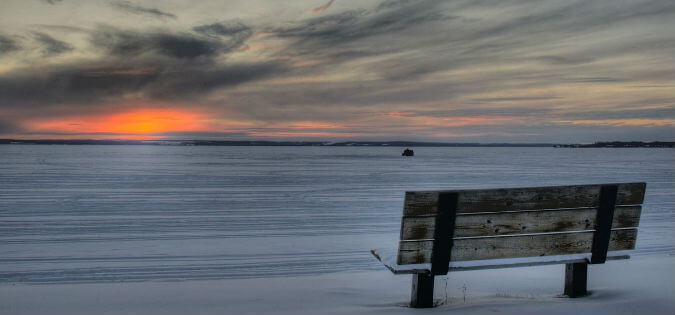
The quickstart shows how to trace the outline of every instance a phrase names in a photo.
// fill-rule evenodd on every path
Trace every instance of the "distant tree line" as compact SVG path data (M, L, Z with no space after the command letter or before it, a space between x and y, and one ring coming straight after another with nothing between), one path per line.
M628 142L620 141L613 141L609 142L597 142L590 144L562 144L554 145L554 147L571 148L675 148L675 142L668 142L656 141L652 142L632 141Z

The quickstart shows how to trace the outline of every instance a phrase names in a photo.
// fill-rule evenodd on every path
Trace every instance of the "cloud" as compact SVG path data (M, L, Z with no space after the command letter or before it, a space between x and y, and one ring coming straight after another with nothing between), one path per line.
M588 83L602 83L615 82L619 82L628 81L628 80L623 78L605 77L573 77L569 78L564 79L571 82Z
M21 47L17 42L17 41L10 37L0 34L0 56L4 54L5 54L16 51L21 49Z
M383 11L357 10L347 11L301 21L292 26L276 28L271 31L280 37L297 38L296 44L312 43L316 45L321 44L328 44L339 45L354 41L379 35L391 34L411 28L419 27L429 22L453 18L434 10L435 4L420 3L418 5Z
M110 25L83 29L65 25L60 29L36 29L57 38L57 31L69 32L69 38L85 38L89 41L66 43L79 52L64 64L29 54L19 59L13 52L38 45L55 54L67 52L27 29L28 37L0 36L0 54L12 59L0 72L0 108L39 115L80 110L87 111L129 104L186 104L248 122L255 126L241 132L243 136L281 134L296 121L318 121L340 125L342 134L382 136L450 137L454 135L487 135L495 139L522 137L529 140L587 138L614 134L629 135L622 127L641 135L674 134L672 125L651 126L647 132L637 123L657 119L675 119L672 98L672 60L675 38L667 26L675 19L675 3L668 0L641 0L632 2L580 1L571 2L506 0L497 2L484 0L466 1L389 0L344 11L324 11L333 1L326 0L322 14L293 20L271 17L240 20L186 19L161 29L141 23L130 26L124 21L109 21ZM526 117L498 124L453 126L440 117ZM408 125L399 125L388 112L404 113L397 118ZM435 121L434 126L412 122ZM147 12L136 13L172 18ZM302 132L322 132L321 128ZM618 126L619 121L633 122Z
M309 10L308 13L315 14L320 13L324 11L332 5L332 3L336 0L330 0L330 1L323 5L319 7Z
M545 56L536 57L541 61L555 65L572 65L588 63L592 62L596 59L588 56L564 56L549 55Z
M159 9L143 7L132 3L128 1L115 1L110 4L117 8L124 11L135 14L148 15L160 18L166 18L177 19L177 16L171 13L159 10Z
M43 110L73 106L87 110L113 103L154 102L164 102L169 103L190 100L199 103L215 90L223 90L245 83L276 76L288 72L286 61L270 59L258 61L233 61L225 62L219 58L228 54L242 45L253 31L242 23L230 23L224 22L195 27L195 32L174 32L162 30L133 31L104 26L89 31L90 45L104 54L96 60L83 62L79 60L66 64L40 65L16 69L0 73L0 109L23 110ZM34 37L44 48L44 55L55 55L70 50L70 46L43 33L33 32Z
M73 47L67 43L56 39L46 34L38 32L33 32L34 37L42 46L42 52L43 56L52 56L57 55L73 50Z
M558 96L522 96L520 97L500 97L482 98L472 99L471 102L482 103L490 103L511 102L517 102L536 101L551 100L558 99L562 98Z
M66 33L88 33L90 29L83 27L66 25L52 24L35 24L31 26L50 31L56 31Z
M52 4L53 5L58 3L62 1L63 0L42 0L45 2L49 4Z
M90 34L90 43L95 47L104 49L110 56L129 57L134 57L146 55L157 55L179 59L188 59L211 58L221 54L227 54L243 46L245 42L251 35L254 30L240 22L225 22L197 26L192 28L194 32L173 32L164 30L142 31L125 30L107 26L100 26Z
M203 57L211 57L220 53L221 45L219 41L208 38L199 37L188 33L175 34L175 33L155 31L156 32L137 32L124 30L108 27L101 27L92 33L90 41L95 47L99 47L105 49L109 55L124 57L130 57L148 54L160 55L173 58L182 59L193 59Z
M638 126L649 127L670 126L675 127L675 119L636 119L633 118L629 119L597 119L593 120L589 119L569 120L564 120L554 121L554 123L576 125L608 126Z
M306 68L310 71L321 71L338 68L343 64L358 60L369 60L362 66L370 73L389 80L410 80L451 66L447 61L446 56L436 55L431 52L418 56L410 56L414 62L405 61L407 53L420 51L445 43L441 37L438 41L430 40L446 33L428 31L436 28L443 29L460 17L448 14L446 1L422 1L415 0L385 3L374 9L355 9L307 19L264 29L273 36L289 42L281 53L292 58L312 58L315 62L315 66Z
M163 99L170 100L178 98L203 97L205 94L217 89L235 86L240 84L283 74L287 71L286 66L283 62L271 61L266 62L252 63L240 63L217 66L188 68L163 74L148 90L149 94L155 99Z
M0 135L3 134L7 134L20 132L23 129L18 124L8 119L2 118L0 118Z
M243 46L245 42L253 33L253 29L250 27L238 21L228 22L206 24L193 27L194 31L200 34L221 40L222 45L221 50L232 51Z
M243 34L251 35L252 29L248 26L238 21L234 21L232 22L227 22L207 24L193 27L196 32L206 35L215 37L222 36L237 36Z
M35 70L26 69L13 73L7 73L0 76L0 102L3 108L30 108L34 110L65 105L96 106L93 104L105 104L115 102L164 100L170 102L203 97L213 90L230 87L282 73L284 68L283 64L273 62L218 65L191 64L179 65L146 60L124 65L91 65L74 64L55 67L45 67Z
M626 3L619 6L606 6L597 2L565 3L545 2L533 7L528 1L504 1L497 4L488 4L484 1L458 2L396 0L382 2L375 9L353 10L299 21L286 26L274 28L270 31L277 36L291 41L285 53L291 56L310 56L330 68L346 62L362 59L371 61L363 65L371 72L389 81L416 80L435 73L479 66L483 69L489 69L497 64L514 64L538 61L551 67L560 68L591 64L619 56L644 53L644 49L652 51L662 51L673 46L673 40L666 40L664 30L642 37L636 36L625 42L609 36L600 41L587 41L588 34L616 32L641 20L658 21L662 24L675 16L675 5L666 1L647 1L643 3ZM488 10L493 18L487 18L475 13ZM588 76L592 78L610 78L622 80L627 78L605 76ZM597 80L589 83L609 82Z

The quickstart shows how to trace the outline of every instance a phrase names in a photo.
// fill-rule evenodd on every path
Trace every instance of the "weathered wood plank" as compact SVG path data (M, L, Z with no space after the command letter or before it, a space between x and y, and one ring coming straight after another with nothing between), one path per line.
M439 192L434 191L411 192L409 191L405 193L403 216L435 215L437 211Z
M459 193L457 213L466 213L489 212L567 208L594 207L598 206L599 193L601 184L593 185L558 186L544 187L492 189L472 190L436 191L406 192L403 214L405 216L417 216L432 215L437 212L437 203L439 193L455 192ZM619 183L616 205L637 205L643 202L646 183Z
M595 229L597 208L579 208L575 209L523 211L513 212L468 214L458 215L455 220L454 237L492 236L522 234L592 230ZM435 231L434 224L435 217L403 217L400 239L405 240L432 239ZM615 209L612 226L614 228L621 228L638 227L641 213L641 206L620 206Z
M559 255L586 253L591 251L594 231L577 232L490 237L482 238L454 238L451 256L451 261L460 261L494 259ZM400 241L397 260L397 264L401 265L410 264L427 263L431 262L431 256L433 241L427 240L423 241ZM609 245L609 251L634 249L638 229L619 229L612 230Z

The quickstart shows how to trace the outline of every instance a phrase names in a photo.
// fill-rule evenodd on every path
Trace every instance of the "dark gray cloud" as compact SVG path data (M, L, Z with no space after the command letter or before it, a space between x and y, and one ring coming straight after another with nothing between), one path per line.
M38 32L33 32L33 35L36 41L40 43L42 47L42 54L45 56L50 56L57 55L73 50L73 47L67 43L56 39L44 33Z
M38 74L27 69L16 73L6 73L0 76L0 101L4 107L20 108L25 106L36 109L57 106L64 104L87 104L89 98L91 103L99 102L108 98L116 97L125 92L136 91L153 81L155 74L126 74L131 70L118 67L114 69L83 65L73 65L69 66L62 66L50 69L43 69Z
M106 50L111 56L130 57L145 55L159 55L172 58L184 59L210 58L217 55L228 53L242 46L253 30L241 23L231 24L212 24L199 26L194 28L197 33L184 32L176 33L160 30L145 32L138 32L102 26L91 33L90 41L94 46Z
M137 100L162 100L168 102L199 99L216 90L286 73L288 69L286 62L274 60L255 62L216 62L216 58L226 55L241 46L253 31L242 23L228 23L224 22L195 27L197 33L185 32L179 33L157 30L145 32L137 32L102 26L90 32L90 42L92 46L103 50L105 56L95 62L65 64L57 66L42 67L38 70L27 68L20 69L0 75L0 104L7 108L29 107L34 108L54 108L65 104L74 105L119 102L132 93ZM55 55L72 49L69 45L41 32L33 32L35 40L41 44L45 55Z
M19 50L21 49L21 47L16 40L10 37L0 34L0 56L4 54Z
M148 38L151 48L164 55L176 58L195 58L203 56L211 56L217 54L219 46L218 43L208 41L190 36L186 36L167 34L158 34Z
M45 2L49 4L52 4L53 5L58 3L62 1L63 0L42 0Z
M283 74L288 70L284 62L270 61L269 62L251 63L243 63L208 67L206 66L182 69L181 71L174 71L165 74L148 89L149 95L156 99L165 99L169 101L173 99L179 99L189 97L202 97L214 90L238 85L244 83L279 75Z
M382 1L376 8L376 11L385 10L402 7L402 6L406 6L412 3L418 1L416 0L384 0L386 1Z
M293 49L306 49L310 52L319 49L323 50L330 49L339 49L341 45L364 39L382 35L389 35L412 28L418 28L430 22L450 19L454 17L441 13L437 9L438 5L436 1L416 1L402 5L390 6L389 10L374 11L370 10L353 10L300 21L290 26L275 28L271 30L276 36L295 39Z
M227 21L229 22L213 23L193 27L193 30L198 33L213 38L215 38L221 41L221 50L232 51L242 46L248 38L252 35L254 30L250 27L238 21Z
M178 65L148 60L123 65L86 65L76 64L44 69L39 72L25 70L18 73L8 73L0 76L0 103L5 107L22 108L20 107L42 108L58 106L65 104L74 105L88 105L111 102L122 101L125 94L134 93L143 100L156 100L177 101L201 97L215 89L230 87L282 73L284 68L284 64L272 62L222 65L190 64Z
M194 27L192 28L197 32L206 35L215 37L224 36L228 37L233 36L238 36L242 34L250 35L252 33L252 29L248 26L238 21L234 21L230 22L226 22L207 24Z
M167 12L154 8L149 8L137 5L132 3L128 1L115 1L110 3L115 7L126 12L137 14L148 15L160 18L166 18L177 19L177 16L171 13Z
M111 56L132 57L146 54L161 55L173 58L184 59L193 59L201 57L211 57L220 53L221 45L219 41L208 38L196 36L188 33L180 34L159 31L144 33L123 30L107 27L101 27L93 32L90 40L93 45L105 49Z

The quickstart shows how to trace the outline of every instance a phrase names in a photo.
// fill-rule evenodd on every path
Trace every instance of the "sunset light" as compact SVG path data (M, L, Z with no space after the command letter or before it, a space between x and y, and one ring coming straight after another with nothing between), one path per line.
M203 122L204 116L199 114L186 111L167 109L143 109L106 115L82 116L68 117L57 119L38 120L29 123L30 128L42 132L85 134L100 134L99 138L140 139L155 139L162 138L161 136L151 135L151 133L201 131L207 128Z
M672 26L674 8L672 0L613 2L545 0L535 6L519 1L496 2L488 6L472 2L371 0L367 1L206 1L191 5L179 2L44 0L4 0L0 20L0 139L122 139L288 141L407 141L514 143L581 143L619 140L642 141L670 141L675 134L675 104L673 98L673 38Z

